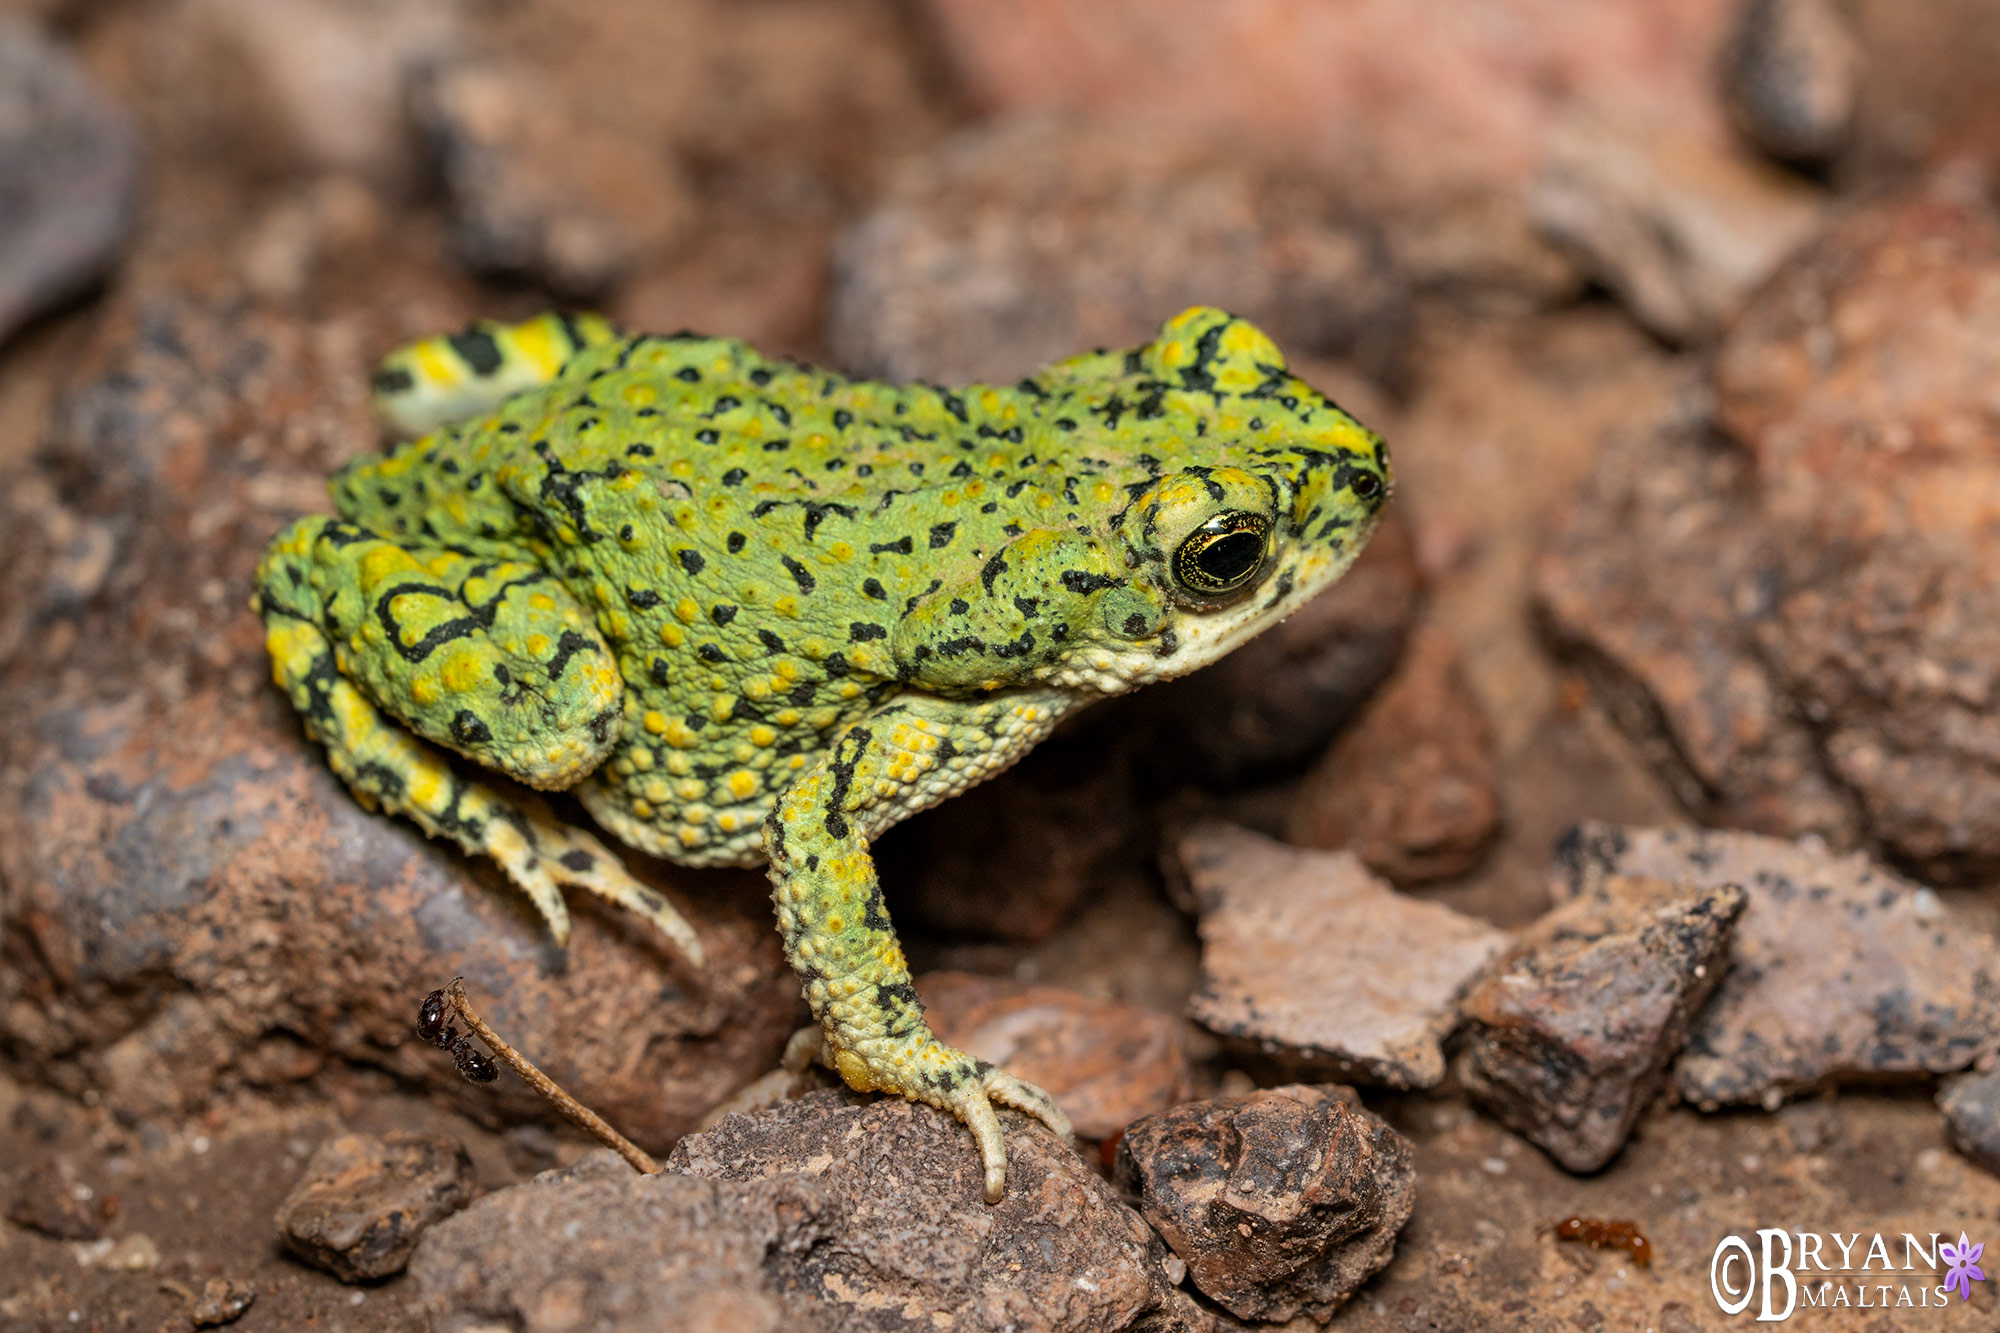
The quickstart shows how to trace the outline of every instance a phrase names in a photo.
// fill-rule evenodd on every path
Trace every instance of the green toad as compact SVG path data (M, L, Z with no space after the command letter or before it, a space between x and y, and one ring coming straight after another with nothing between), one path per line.
M1263 332L1218 310L1195 307L1169 322L1149 345L1068 359L1010 388L880 385L766 358L736 340L621 335L598 320L545 316L514 327L484 325L398 351L376 375L378 406L412 441L347 465L331 484L338 516L301 519L273 540L260 569L258 599L276 675L356 797L498 861L566 941L562 884L593 890L647 917L698 963L700 943L676 911L587 834L477 781L482 766L542 789L573 789L599 825L634 848L692 866L769 863L779 926L833 1066L855 1088L891 1091L951 1110L978 1138L989 1200L1004 1190L1006 1154L992 1102L1019 1107L1066 1135L1067 1121L1043 1092L933 1039L882 902L868 843L886 827L1003 769L1088 701L1195 670L1293 612L1342 573L1365 543L1390 487L1382 442L1299 378Z

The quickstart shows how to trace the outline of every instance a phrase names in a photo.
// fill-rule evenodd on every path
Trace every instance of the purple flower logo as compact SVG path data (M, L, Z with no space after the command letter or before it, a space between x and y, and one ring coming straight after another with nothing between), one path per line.
M1978 1265L1984 1249L1984 1243L1971 1243L1966 1233L1962 1231L1957 1246L1946 1242L1940 1244L1939 1255L1948 1265L1943 1285L1946 1292L1957 1291L1963 1301L1969 1301L1972 1281L1984 1281L1986 1275Z

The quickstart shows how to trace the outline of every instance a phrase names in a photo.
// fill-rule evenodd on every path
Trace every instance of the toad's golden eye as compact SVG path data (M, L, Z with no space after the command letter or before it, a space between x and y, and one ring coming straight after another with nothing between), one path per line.
M1181 590L1197 601L1215 601L1242 590L1255 580L1267 557L1271 524L1264 515L1247 511L1228 511L1209 519L1182 541L1174 553L1171 565L1173 578Z

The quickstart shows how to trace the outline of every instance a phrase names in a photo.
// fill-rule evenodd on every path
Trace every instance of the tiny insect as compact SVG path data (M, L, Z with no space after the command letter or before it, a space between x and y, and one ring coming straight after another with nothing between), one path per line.
M450 1053L460 1074L473 1083L489 1083L497 1079L498 1071L494 1064L448 1021L449 1008L445 990L439 989L429 993L421 1003L417 1023L418 1034L427 1042Z
M1554 1224L1554 1233L1557 1239L1585 1244L1593 1249L1612 1248L1625 1250L1638 1267L1650 1268L1652 1247L1635 1222L1624 1220L1607 1220L1571 1215Z

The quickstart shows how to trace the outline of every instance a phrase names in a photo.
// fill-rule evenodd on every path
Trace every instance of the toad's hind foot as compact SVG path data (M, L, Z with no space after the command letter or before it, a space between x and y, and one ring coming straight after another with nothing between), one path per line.
M996 1066L944 1045L924 1029L917 1036L870 1039L850 1046L835 1045L822 1057L853 1088L894 1093L948 1110L973 1133L984 1168L984 1197L989 1204L1001 1201L1006 1189L1007 1152L995 1105L1010 1106L1039 1120L1067 1144L1075 1144L1071 1122L1046 1092Z
M570 929L569 917L558 884L585 889L647 920L665 934L692 967L700 968L706 960L699 939L688 922L661 894L635 879L617 858L586 832L560 822L536 804L519 807L515 818L492 821L485 826L483 851L499 863L512 881L525 891L545 918L557 943L567 945Z

